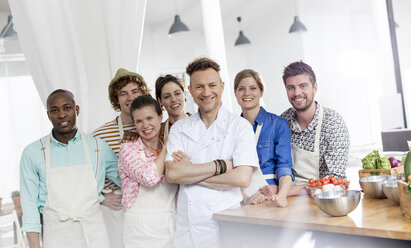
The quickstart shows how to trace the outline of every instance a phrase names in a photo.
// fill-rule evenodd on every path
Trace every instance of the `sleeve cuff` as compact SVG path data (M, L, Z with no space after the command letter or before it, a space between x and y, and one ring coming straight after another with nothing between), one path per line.
M34 232L41 233L41 224L35 224L23 223L23 225L21 229L24 232Z
M283 176L287 175L291 176L293 182L295 178L295 176L293 170L291 168L281 167L276 169L276 176L278 180Z

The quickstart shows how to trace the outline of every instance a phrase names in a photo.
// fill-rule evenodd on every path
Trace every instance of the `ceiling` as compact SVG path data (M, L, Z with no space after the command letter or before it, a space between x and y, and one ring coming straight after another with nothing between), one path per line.
M193 29L202 29L202 21L201 0L176 0L172 1L168 0L148 0L147 3L146 20L146 24L155 26L167 23L171 24L177 11L183 22ZM238 24L236 20L238 16L242 16L242 27L246 29L246 28L259 22L264 17L269 15L275 7L287 0L256 0L252 1L248 0L220 0L221 11L224 27L226 30L238 29Z
M202 23L201 0L147 0L146 25L153 26L163 25L168 23L171 25L174 19L176 13L180 14L182 21L188 25L192 29L202 29ZM238 29L238 24L236 20L236 16L242 16L242 28L246 29L246 28L256 24L265 16L269 15L278 4L288 0L256 0L252 1L248 0L220 0L221 11L225 30ZM8 0L0 0L0 11L10 12Z

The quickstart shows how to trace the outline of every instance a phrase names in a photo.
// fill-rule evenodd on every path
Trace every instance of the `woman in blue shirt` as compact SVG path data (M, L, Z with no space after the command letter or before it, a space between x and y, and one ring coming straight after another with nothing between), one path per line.
M262 202L267 199L272 200L277 206L284 207L288 204L286 197L294 179L294 174L292 168L292 163L290 139L290 131L286 120L274 114L267 112L264 108L260 106L260 99L264 92L264 88L263 81L257 71L247 69L239 72L236 76L234 82L234 89L237 100L242 109L242 116L250 122L256 135L257 151L259 159L259 163L262 175L268 185L264 186L258 191L249 196L245 201L246 203L257 204Z

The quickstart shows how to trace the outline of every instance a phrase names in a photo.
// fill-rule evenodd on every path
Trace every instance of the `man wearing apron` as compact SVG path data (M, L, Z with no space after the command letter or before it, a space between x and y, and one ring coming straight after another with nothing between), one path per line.
M120 181L117 169L117 157L106 143L91 136L80 132L77 127L76 120L79 113L79 108L75 103L74 97L71 92L59 89L50 94L47 100L47 114L53 126L52 133L34 142L26 147L22 154L20 172L20 185L23 216L23 225L22 230L26 232L30 247L40 247L39 233L41 232L40 213L42 213L44 224L43 247L109 247L107 232L99 204L104 198L101 194L105 176L119 185Z
M221 99L224 87L219 75L220 66L212 60L207 58L200 58L189 64L186 70L190 77L190 83L189 90L199 108L198 112L189 117L181 119L173 125L170 131L167 145L166 166L166 176L168 183L180 183L177 204L176 232L174 236L174 247L178 248L205 247L209 248L220 247L218 223L213 218L214 213L239 206L242 199L240 187L246 188L249 184L253 168L258 166L258 159L252 126L243 118L226 111L221 105ZM187 157L185 161L177 160L182 157ZM224 159L226 166L222 165L222 161L216 161Z
M291 133L291 141L293 161L293 168L295 172L295 186L290 190L289 194L298 194L305 193L304 186L310 178L319 179L320 177L331 176L342 178L346 178L346 170L348 159L349 146L350 144L348 130L343 119L336 111L323 107L314 100L315 95L317 91L317 85L315 75L311 67L303 62L299 61L290 64L284 69L283 78L289 101L293 107L284 112L281 116L287 120Z
M110 101L112 106L115 111L120 111L120 114L113 120L97 128L92 135L105 141L118 156L121 145L121 141L125 133L136 132L135 126L131 119L129 110L131 102L140 95L149 94L147 85L142 76L136 73L119 68L115 76L111 81L108 88ZM106 178L103 192L106 199L101 203L101 207L105 220L109 236L111 247L121 248L124 247L123 242L123 226L124 210L121 204L121 189L111 181Z

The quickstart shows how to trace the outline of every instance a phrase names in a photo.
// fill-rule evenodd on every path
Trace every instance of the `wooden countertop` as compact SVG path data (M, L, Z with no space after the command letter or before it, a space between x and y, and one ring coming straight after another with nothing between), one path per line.
M244 223L285 227L314 230L328 232L356 235L377 237L393 239L411 240L411 221L405 218L402 214L399 206L387 199L372 199L362 195L362 199L356 209L347 216L339 217L332 217L322 212L316 205L313 199L307 196L288 197L288 207L284 208L279 208L269 201L259 205L249 205L236 209L228 210L214 214L214 220Z

